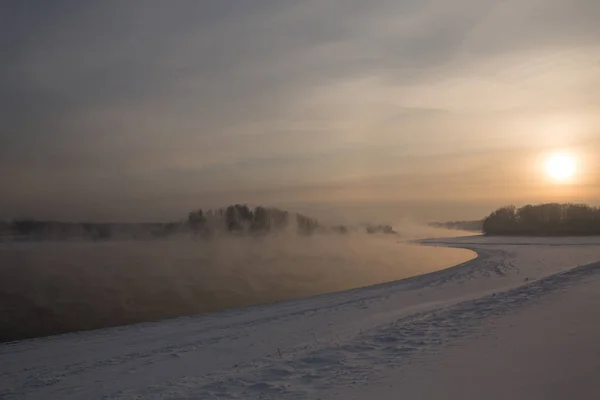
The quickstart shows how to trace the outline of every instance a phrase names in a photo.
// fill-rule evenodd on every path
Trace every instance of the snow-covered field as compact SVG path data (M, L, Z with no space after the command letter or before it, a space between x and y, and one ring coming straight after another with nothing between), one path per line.
M427 245L467 248L480 254L477 259L452 268L404 280L339 293L219 313L0 345L0 399L127 399L134 398L255 399L395 399L399 398L494 399L532 399L595 398L600 391L600 307L600 238L500 238L468 237L424 241Z

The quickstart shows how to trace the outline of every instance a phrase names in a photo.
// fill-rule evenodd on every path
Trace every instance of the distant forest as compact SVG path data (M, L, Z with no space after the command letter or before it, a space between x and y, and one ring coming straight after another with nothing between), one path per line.
M490 214L483 222L483 232L487 235L513 235L536 236L577 236L600 235L600 208L581 204L553 204L529 205L519 208L512 206L503 207Z
M345 234L355 231L361 231L371 234L379 233L388 234L397 234L390 225L364 224L358 227L350 227L342 225L325 226L315 219L298 213L293 214L276 208L259 206L252 208L244 204L236 204L225 207L206 210L200 209L190 212L187 218L177 222L157 223L84 223L19 219L11 221L0 221L0 240L65 240L74 239L97 240L124 239L154 239L185 235L207 239L219 233L235 235L258 235L291 229L300 235L311 235L317 233L326 233Z

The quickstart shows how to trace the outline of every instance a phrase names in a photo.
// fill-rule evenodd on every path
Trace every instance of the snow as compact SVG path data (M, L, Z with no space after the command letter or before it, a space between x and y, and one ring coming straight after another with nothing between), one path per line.
M576 398L592 398L600 386L593 378L599 372L600 348L595 339L600 336L600 320L597 306L600 295L600 238L492 238L478 236L461 238L425 240L425 245L464 248L478 252L479 258L449 269L399 281L333 294L200 316L17 342L0 345L0 399L162 398L233 399L394 399L398 398L499 399Z
M596 398L600 390L600 384L597 378L600 371L600 311L597 306L600 302L600 268L596 266L580 269L575 273L562 274L559 279L547 279L540 285L536 283L526 288L526 292L543 295L543 299L528 299L529 305L525 307L521 305L509 313L487 316L474 333L445 347L441 353L434 351L423 357L421 365L381 375L376 384L339 393L335 398L348 400L373 398L382 399L396 399L398 394L410 399L519 399L538 400L587 399ZM500 300L516 299L514 291L510 297ZM496 302L496 312L501 303Z

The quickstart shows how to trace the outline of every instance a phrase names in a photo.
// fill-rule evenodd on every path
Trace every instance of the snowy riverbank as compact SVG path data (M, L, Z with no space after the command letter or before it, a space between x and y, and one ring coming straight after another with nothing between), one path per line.
M8 399L155 398L240 399L330 399L396 398L406 395L415 398L550 398L548 394L575 393L574 398L586 398L586 390L599 389L592 376L598 367L600 322L596 305L600 291L600 238L555 238L533 239L469 237L423 241L429 245L466 248L478 252L479 258L456 267L400 281L311 298L206 315L0 345L0 397ZM485 388L491 385L497 391L489 394Z

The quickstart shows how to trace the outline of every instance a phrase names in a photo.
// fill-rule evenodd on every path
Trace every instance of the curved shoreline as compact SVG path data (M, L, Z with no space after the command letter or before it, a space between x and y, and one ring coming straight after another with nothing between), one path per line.
M467 247L479 255L476 259L437 272L364 288L220 313L29 341L0 346L0 359L5 371L0 377L0 395L16 399L26 398L69 399L104 397L113 400L139 397L152 399L185 397L208 398L228 396L242 398L333 398L348 388L368 387L389 373L400 374L422 360L424 354L436 355L458 341L471 338L481 324L538 301L544 296L600 273L600 244L581 246L576 242L570 246L497 244L486 243L486 239L478 239ZM460 247L474 239L442 239L444 245Z

